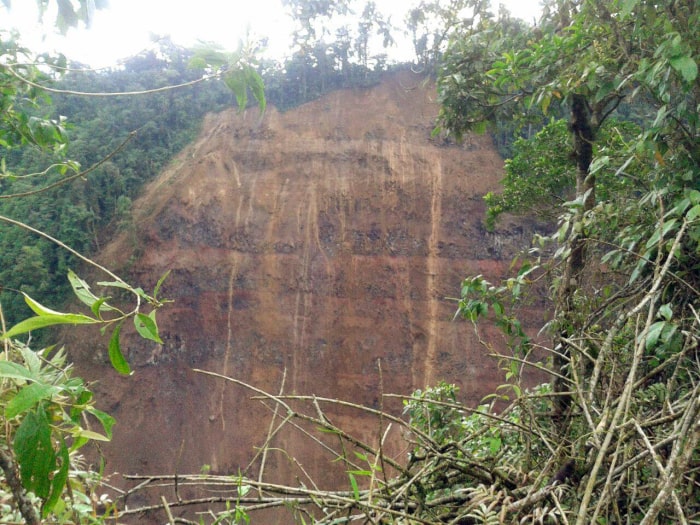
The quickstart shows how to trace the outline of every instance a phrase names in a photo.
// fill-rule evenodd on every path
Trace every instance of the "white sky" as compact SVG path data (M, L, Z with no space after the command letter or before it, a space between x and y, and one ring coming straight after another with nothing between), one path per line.
M0 6L0 28L17 27L25 45L36 51L59 50L72 59L97 67L114 65L121 59L134 55L149 46L150 35L169 35L176 44L189 46L200 40L215 42L232 51L249 28L254 36L269 38L269 55L276 57L284 56L291 42L291 24L280 0L199 0L192 2L173 0L110 0L110 7L96 12L91 29L71 29L66 37L58 37L50 27L43 27L36 23L36 2L32 0L13 0L10 13ZM402 25L405 12L419 0L375 0L380 10L385 13L392 12L393 25ZM501 0L514 15L531 21L540 11L539 0ZM400 59L410 59L412 52L407 40L403 45L409 48L404 51L395 49L387 52ZM492 0L493 6L500 2Z

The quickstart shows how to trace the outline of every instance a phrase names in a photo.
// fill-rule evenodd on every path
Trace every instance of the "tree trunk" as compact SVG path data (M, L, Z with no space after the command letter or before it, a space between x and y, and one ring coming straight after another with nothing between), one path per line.
M555 371L560 375L555 377L553 387L555 394L555 417L564 418L571 405L571 359L570 338L577 332L575 296L581 285L581 279L586 263L586 234L583 227L584 215L592 209L595 203L595 177L589 171L593 155L594 132L591 111L585 96L574 94L572 98L570 128L574 141L574 154L577 167L576 196L583 204L577 211L568 240L570 250L560 288L556 317L559 321L559 339L555 347L556 351L554 359Z

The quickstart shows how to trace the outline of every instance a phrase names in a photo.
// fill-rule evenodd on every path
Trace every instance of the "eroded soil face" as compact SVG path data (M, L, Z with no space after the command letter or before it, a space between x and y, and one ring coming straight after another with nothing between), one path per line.
M308 394L343 399L400 412L400 400L382 398L381 393L407 394L443 379L460 385L463 400L473 405L504 380L497 363L478 342L470 323L452 320L462 278L480 273L493 280L506 273L512 254L529 243L529 227L510 223L494 234L483 229L483 194L498 187L503 165L488 136L472 137L458 147L430 137L437 109L434 90L416 75L403 72L370 89L342 90L283 114L270 107L262 119L254 109L239 115L233 110L208 117L198 138L144 192L133 208L137 243L129 233L108 244L100 259L144 288L152 288L162 274L171 269L162 294L175 301L158 313L163 347L125 333L123 345L136 373L124 379L106 365L106 338L95 337L74 351L80 373L101 380L96 389L103 408L118 418L114 441L102 447L108 472L143 473L197 472L206 464L213 472L234 473L246 468L266 436L272 414L241 387L194 372L193 367L240 379L267 391ZM292 449L307 472L321 480L330 479L331 458L297 432L277 437L273 445ZM354 411L330 411L338 422L365 439L376 440L376 424ZM295 466L279 453L269 455L267 469L272 478L299 474ZM484 334L500 341L491 327ZM395 455L406 454L398 443Z

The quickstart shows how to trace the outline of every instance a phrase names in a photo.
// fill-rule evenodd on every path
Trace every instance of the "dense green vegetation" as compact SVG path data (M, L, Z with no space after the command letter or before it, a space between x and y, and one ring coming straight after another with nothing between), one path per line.
M204 113L233 104L233 94L219 83L211 82L180 89L177 94L171 91L128 97L90 97L64 94L54 95L52 107L31 109L34 116L57 120L63 115L71 115L70 123L65 122L63 131L66 141L58 151L44 151L34 144L12 150L4 159L6 171L0 182L3 197L34 192L61 182L69 174L56 167L44 173L48 166L71 158L70 174L76 168L83 171L101 163L96 168L77 180L19 198L4 198L0 203L0 214L32 225L84 253L94 253L111 228L127 227L131 202L143 184L157 174L167 161L196 135ZM4 283L0 298L9 324L26 316L28 311L19 291L25 292L49 304L60 305L67 299L70 287L65 277L69 268L76 265L74 257L59 246L3 223L0 228L0 282ZM55 89L94 93L141 92L164 86L189 82L201 77L201 73L186 66L192 54L165 42L158 53L148 52L128 60L123 69L104 73L74 72L51 84ZM26 177L33 172L41 176Z
M700 393L698 298L700 294L700 80L697 63L700 50L695 28L700 20L700 11L694 1L632 1L610 2L550 2L539 27L512 35L506 20L483 13L453 35L442 59L438 88L442 104L441 127L456 135L504 120L542 124L549 113L569 115L565 122L552 121L530 139L516 143L501 196L488 196L494 217L504 210L557 212L559 229L550 239L541 238L515 276L499 286L476 276L464 281L458 313L475 322L490 316L505 333L512 353L504 355L512 405L483 420L475 435L461 414L455 416L466 432L450 441L451 451L432 439L420 447L427 452L418 464L425 468L441 467L455 474L449 481L426 478L434 498L463 490L459 506L437 505L433 512L469 523L519 521L557 523L691 523L700 518L698 472ZM543 329L553 341L538 348L547 358L536 358L536 345L522 330L508 307L532 280L550 281L554 317ZM531 393L524 393L517 380L522 365L547 365L552 383ZM497 444L475 462L472 448L484 436L496 436ZM546 242L554 243L554 254L540 250Z
M455 387L442 382L404 399L404 418L374 408L353 406L377 417L380 432L390 423L402 427L412 446L407 458L398 460L331 423L319 404L342 402L296 395L309 409L291 407L287 398L250 389L278 407L281 428L298 419L338 439L336 464L347 475L349 491L326 491L304 485L286 487L240 476L190 475L186 483L225 492L206 519L213 523L244 523L253 509L275 506L290 508L298 522L341 523L597 523L697 523L700 519L700 194L700 78L698 74L700 9L693 0L548 1L538 27L527 26L477 0L427 1L408 18L421 66L436 70L442 107L438 131L450 135L514 128L522 138L513 143L502 194L486 196L492 222L503 212L536 213L559 221L555 235L536 238L534 246L502 284L471 275L462 284L458 314L477 328L487 317L503 332L508 350L498 356L504 368L504 384L477 409L460 405ZM193 135L202 112L232 102L231 95L207 82L184 88L182 99L170 90L129 98L94 99L61 94L51 107L36 85L54 80L21 58L25 54L2 40L0 144L3 148L2 216L30 222L45 233L30 239L26 227L1 232L0 284L58 300L55 278L66 273L76 252L57 250L47 234L87 251L97 249L103 228L128 227L129 198ZM2 322L3 358L0 363L4 433L0 442L4 520L38 523L38 516L64 523L110 521L114 515L96 516L90 496L98 479L82 471L75 452L89 439L109 439L112 419L92 406L91 395L81 380L72 376L61 352L31 351L15 337L51 324L100 324L111 329L110 356L118 372L130 371L119 350L119 329L130 318L143 338L159 341L155 313L162 304L156 289L150 296L109 273L112 287L131 291L136 305L122 310L93 295L86 283L72 273L67 283L92 315L60 313L16 292L0 297L3 308L20 317L19 298L35 315L17 324ZM323 21L347 12L348 2L286 0L300 27L294 43L297 54L283 68L267 64L269 91L286 107L349 81L367 83L382 66L381 57L367 52L370 32L391 36L386 21L367 4L354 40L323 44ZM198 80L197 74L185 67L191 57L166 43L164 53L137 56L119 72L63 77L60 89L143 90ZM534 282L546 282L555 308L539 335L525 333L514 309ZM259 78L216 53L215 65L229 86L251 88L260 100ZM547 370L551 380L528 391L522 384L525 369ZM64 113L82 115L71 129L58 117ZM88 431L81 418L88 415L99 423L100 432ZM169 502L161 505L172 524ZM493 352L494 344L484 339L485 351Z

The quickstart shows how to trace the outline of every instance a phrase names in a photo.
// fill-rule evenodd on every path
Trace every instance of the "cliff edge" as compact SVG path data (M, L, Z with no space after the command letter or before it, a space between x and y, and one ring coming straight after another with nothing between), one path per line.
M123 233L106 246L99 260L127 274L132 282L149 289L168 270L172 271L161 294L175 302L158 313L162 347L125 333L123 347L136 372L129 378L120 377L107 366L105 337L79 344L74 354L80 373L100 381L96 389L104 407L118 419L114 440L103 447L107 472L138 473L197 472L205 464L215 472L235 473L245 468L264 439L271 415L241 387L193 372L196 367L239 379L272 392L283 391L351 400L376 407L385 406L380 392L407 394L442 380L459 384L463 400L474 405L503 380L496 361L488 357L466 321L452 321L462 278L480 273L493 280L505 274L512 254L529 243L528 227L512 224L493 234L483 229L483 193L496 189L504 166L488 136L472 137L458 146L430 136L438 110L433 86L408 71L389 76L377 87L337 91L284 114L270 107L261 119L256 110L209 115L196 142L186 148L134 203L134 231ZM295 450L308 472L323 473L330 459L308 449L301 436L279 444ZM370 436L375 431L350 413L338 414L353 431ZM279 457L277 469L285 470L286 459Z

